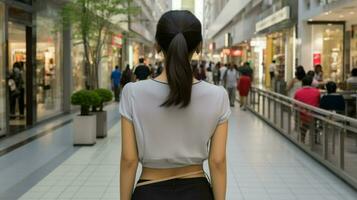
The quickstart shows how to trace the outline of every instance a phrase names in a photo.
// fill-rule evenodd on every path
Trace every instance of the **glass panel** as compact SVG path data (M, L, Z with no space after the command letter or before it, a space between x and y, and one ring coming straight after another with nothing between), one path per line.
M313 38L312 36L313 42L313 54L314 58L313 63L314 65L321 64L323 72L323 77L324 81L333 81L339 83L341 83L343 79L343 34L344 30L343 29L343 25L313 25Z
M9 53L8 57L9 65L8 67L9 75L8 83L9 87L9 92L8 99L10 107L10 111L9 132L14 133L19 131L25 128L26 124L26 101L26 72L27 68L26 63L26 27L23 25L10 22L8 24L9 45L8 49Z
M57 22L57 12L48 7L46 9L40 10L37 14L36 22L37 30L37 47L36 58L37 68L36 73L37 95L37 112L38 120L42 120L62 112L63 94L62 79L63 78L62 69L62 54L61 50L62 46L62 36L55 26Z
M351 48L351 63L350 67L351 66L348 72L345 72L349 75L347 76L350 76L350 73L353 68L357 68L357 25L353 25L352 28L353 32L352 30Z
M4 39L4 32L5 34L4 25L4 4L0 2L0 136L2 136L6 131L6 103L5 92L6 88L5 73L5 67L4 62L5 62Z

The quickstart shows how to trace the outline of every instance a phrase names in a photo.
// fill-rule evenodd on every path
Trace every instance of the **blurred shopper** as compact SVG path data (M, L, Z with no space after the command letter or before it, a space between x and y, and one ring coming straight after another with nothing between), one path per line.
M165 68L162 74L157 78L129 84L124 88L119 110L121 114L122 132L122 143L120 179L120 200L127 200L222 200L226 199L226 185L227 181L226 162L226 145L228 124L227 120L231 114L227 92L224 89L205 82L194 79L192 69L189 61L194 52L199 52L202 39L202 27L200 22L190 11L169 11L160 18L157 27L156 39L158 52L163 52L165 59ZM203 170L203 162L208 159L212 186L208 181ZM133 194L137 169L140 161L143 167L140 179Z
M214 63L212 62L208 62L208 64L206 68L206 74L207 78L206 81L210 83L213 83L213 76L212 71L214 67Z
M191 64L192 68L193 76L195 79L200 80L200 74L198 66L198 63L196 62L192 62Z
M325 87L326 87L327 91L327 95L324 95L321 100L320 107L323 109L336 112L342 114L344 113L345 109L345 101L343 96L339 94L336 93L337 89L337 87L336 83L331 81L332 82L328 82Z
M156 73L157 76L156 77L160 75L161 75L161 74L163 70L163 66L161 62L160 63L159 61L158 66Z
M311 70L307 72L307 75L311 77L313 77L313 81L311 86L314 87L318 88L320 85L318 84L320 84L315 78L315 72Z
M138 80L139 81L148 79L149 75L150 77L151 72L150 68L144 63L145 59L144 58L140 58L139 60L139 64L136 68L134 73L136 78L136 80Z
M313 77L307 76L305 76L302 80L302 85L303 87L296 92L294 99L296 100L315 107L319 107L320 105L320 91L316 88L312 87L311 85L313 81ZM300 126L301 134L301 138L300 138L302 143L305 143L305 138L307 130L314 130L314 119L308 111L301 111L300 114L300 118L301 124L299 124Z
M246 110L247 97L249 93L251 86L251 77L250 77L248 72L247 71L243 71L241 76L240 76L238 85L238 89L240 96L240 107L244 109L242 110Z
M213 78L213 82L215 85L219 85L220 81L221 74L220 73L220 65L221 65L219 61L215 66L212 71Z
M303 66L298 66L296 69L295 73L295 77L288 83L286 94L291 98L294 98L296 91L302 87L302 80L306 75L306 73Z
M220 83L223 87L224 85L224 79L223 81L224 75L225 73L228 68L227 69L227 64L223 64L225 65L221 66L220 71L220 75L221 75L220 79Z
M131 71L130 66L131 65L127 64L125 69L122 74L121 82L121 86L124 87L127 83L132 82L133 75L132 73L132 69Z
M322 84L323 86L323 73L322 66L320 65L316 65L315 68L315 76L313 78L320 84L318 85Z
M200 64L198 79L198 80L207 81L207 75L206 68L204 64Z
M248 62L244 62L242 66L238 68L239 73L241 74L245 74L251 78L252 81L253 79L253 70L250 66L250 63Z
M347 89L350 90L357 90L357 68L354 68L351 72L351 78L350 76L347 80Z
M116 66L114 71L113 71L111 75L112 87L114 94L115 101L119 102L120 88L120 86L122 74L119 68L119 66Z
M271 84L272 87L270 88L274 89L275 81L276 67L277 69L276 62L277 61L273 60L269 67L269 72L270 76Z
M235 106L236 96L237 82L239 78L239 74L237 70L235 69L233 65L229 65L229 67L226 71L224 75L224 84L227 89L229 97L230 104L231 108Z
M9 87L10 108L10 118L14 119L15 117L16 119L16 106L18 102L18 106L20 117L19 115L20 119L24 118L25 108L25 86L24 88L25 83L23 78L24 68L24 63L22 62L15 62L13 65L12 72L9 77L8 83Z
M276 68L276 62L277 61L273 60L269 67L269 72L271 80L273 80L275 78Z

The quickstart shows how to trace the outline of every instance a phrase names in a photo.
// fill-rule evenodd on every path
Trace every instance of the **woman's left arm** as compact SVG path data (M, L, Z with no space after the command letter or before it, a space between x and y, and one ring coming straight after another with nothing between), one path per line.
M137 148L134 128L132 122L124 117L121 118L122 134L122 150L121 154L120 173L120 200L131 200L135 181L138 164L138 153Z

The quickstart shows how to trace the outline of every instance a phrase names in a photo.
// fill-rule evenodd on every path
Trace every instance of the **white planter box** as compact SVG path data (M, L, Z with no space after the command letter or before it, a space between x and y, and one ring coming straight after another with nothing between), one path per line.
M95 113L97 118L97 138L103 138L107 137L107 112L105 111L101 111L103 112L97 112Z
M77 146L90 146L95 144L96 142L96 134L97 126L96 128L97 123L96 119L96 115L94 114L95 115L85 116L79 116L79 115L74 117L74 145Z

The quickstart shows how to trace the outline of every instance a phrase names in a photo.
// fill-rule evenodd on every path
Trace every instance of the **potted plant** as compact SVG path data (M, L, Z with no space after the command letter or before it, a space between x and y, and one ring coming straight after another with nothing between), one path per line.
M103 111L104 103L109 102L113 99L113 95L111 91L107 89L97 89L93 91L100 97L100 101L99 104L93 106L93 110L96 114L97 118L97 135L96 133L97 138L105 138L107 135L107 113L104 109Z
M74 117L74 145L94 145L96 142L96 115L90 114L90 107L94 105L98 105L101 100L98 94L93 91L86 90L81 90L72 94L71 99L71 104L80 106L80 114Z

